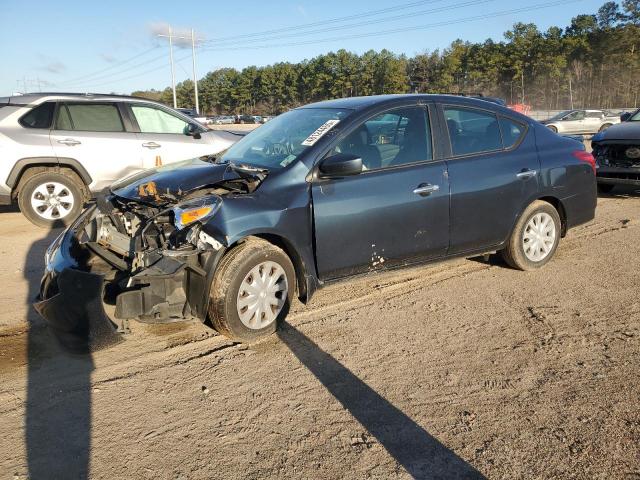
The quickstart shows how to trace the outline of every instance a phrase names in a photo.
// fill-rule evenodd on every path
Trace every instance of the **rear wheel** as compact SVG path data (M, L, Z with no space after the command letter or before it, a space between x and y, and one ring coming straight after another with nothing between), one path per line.
M76 218L83 208L84 202L83 186L77 176L71 171L62 170L58 172L47 171L36 173L23 180L19 188L18 197L18 203L21 211L28 220L39 227L50 228L69 224Z
M603 132L604 131L613 125L611 124L605 124L600 127L599 132Z
M556 209L549 203L542 201L534 201L522 214L513 231L506 247L501 253L505 261L514 268L522 270L532 270L542 267L553 257L557 248L561 234L561 219Z
M287 316L295 290L295 270L289 258L283 250L265 241L258 239L252 239L240 245L223 257L214 276L210 293L209 316L214 328L220 333L235 341L246 342L256 341L275 332L277 325Z
M556 127L552 125L547 127L550 128L548 129L555 133L558 133L558 131L557 127Z

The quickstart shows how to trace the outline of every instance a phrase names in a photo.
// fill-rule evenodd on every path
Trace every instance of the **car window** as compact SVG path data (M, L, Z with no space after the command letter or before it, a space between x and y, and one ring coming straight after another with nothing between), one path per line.
M585 111L573 111L564 118L564 120L569 120L567 121L576 120L583 120L585 117Z
M601 112L593 111L591 112L587 112L586 115L587 118L602 118L602 114Z
M19 123L23 126L29 128L50 128L51 126L53 115L55 108L55 102L46 102L32 109L20 118Z
M80 131L107 132L120 132L124 131L124 126L117 107L113 104L74 103L67 103L60 106L58 117L56 120L56 128L61 129Z
M509 149L518 143L524 134L526 130L524 125L506 118L500 117L499 121L500 129L502 134L503 144L505 149Z
M132 105L131 108L142 133L184 134L188 124L186 121L163 110L153 107L141 105Z
M495 114L484 111L463 108L445 107L444 111L453 155L466 155L491 151L500 150L503 148L500 129L497 117Z
M348 153L356 155L362 158L364 170L371 170L431 160L432 156L431 138L427 110L421 107L406 107L386 112L369 119L350 133L335 146L332 153Z

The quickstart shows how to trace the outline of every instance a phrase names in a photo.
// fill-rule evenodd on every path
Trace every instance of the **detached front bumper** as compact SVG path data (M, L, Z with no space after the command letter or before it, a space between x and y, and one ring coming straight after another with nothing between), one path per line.
M39 299L33 306L47 322L56 336L64 346L76 352L86 352L114 344L120 341L121 337L117 332L114 324L106 313L103 303L104 285L104 275L91 272L88 263L90 256L78 241L78 233L82 231L94 212L93 208L89 208L67 229L53 242L47 251L45 260L46 268L41 284Z
M626 167L600 166L597 171L597 182L603 184L625 185L640 186L640 168Z

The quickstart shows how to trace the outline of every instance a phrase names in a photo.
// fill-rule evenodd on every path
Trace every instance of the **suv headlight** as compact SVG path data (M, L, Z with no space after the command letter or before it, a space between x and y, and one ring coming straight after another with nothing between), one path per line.
M174 221L176 228L181 229L197 221L203 221L213 216L219 209L222 203L222 199L218 196L213 195L186 201L178 205L173 208L174 216Z

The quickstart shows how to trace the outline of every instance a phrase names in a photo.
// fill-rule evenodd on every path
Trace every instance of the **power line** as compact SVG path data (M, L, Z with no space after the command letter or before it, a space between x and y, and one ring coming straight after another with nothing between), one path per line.
M133 56L121 62L117 62L102 69L95 71L91 73L82 75L78 77L72 78L64 81L64 83L75 83L79 80L84 79L98 75L106 71L108 71L114 68L118 68L132 61L145 55L158 48L157 44L151 48Z
M297 33L275 36L264 39L271 42L272 40L311 35L327 32L334 31L363 26L396 21L411 17L443 12L465 7L468 7L492 2L497 0L472 0L464 2L432 9L417 11L374 20L370 20L362 22L325 28ZM230 41L222 42L217 42L218 47L222 43L222 47L227 43L243 43Z
M336 41L355 39L413 31L424 30L441 26L465 23L518 13L527 12L562 5L584 1L585 0L565 0L545 3L516 9L500 11L482 15L473 16L455 20L449 20L423 25L411 27L404 27L387 30L335 37L326 38L297 42L274 44L244 46L230 47L213 47L205 48L201 51L241 50L260 49L282 47L306 45Z
M212 38L205 43L215 43L246 38L262 37L266 35L275 34L283 32L288 32L294 30L299 30L324 25L380 15L389 12L403 10L415 7L420 5L438 3L445 0L421 0L373 11L328 19L300 25L289 26L276 29L246 34L224 37Z

